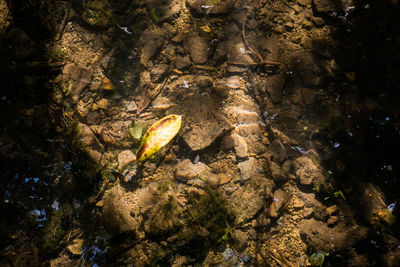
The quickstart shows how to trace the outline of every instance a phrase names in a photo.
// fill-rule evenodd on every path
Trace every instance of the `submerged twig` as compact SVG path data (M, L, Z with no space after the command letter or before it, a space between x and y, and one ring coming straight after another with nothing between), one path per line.
M242 24L242 36L245 47L249 50L251 55L254 55L257 59L256 65L261 64L276 66L278 66L282 63L273 61L266 60L256 51L252 49L252 48L248 43L246 36L246 25L249 12L249 9L247 9L246 14L244 20Z
M153 94L146 98L146 96L148 88L144 91L143 98L141 102L139 104L137 109L136 116L139 117L140 115L150 104L161 92L164 88L169 77L168 75L164 80L162 84L157 87Z

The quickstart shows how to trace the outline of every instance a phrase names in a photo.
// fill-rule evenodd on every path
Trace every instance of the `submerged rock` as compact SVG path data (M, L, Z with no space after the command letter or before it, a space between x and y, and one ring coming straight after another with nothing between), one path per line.
M72 63L66 65L63 69L62 74L62 78L64 82L63 87L63 91L65 95L70 95L73 101L76 102L79 100L82 90L87 86L88 86L91 80L91 72L87 69L76 65Z
M184 140L193 151L201 150L211 145L219 136L228 131L233 127L230 123L218 109L218 105L215 99L208 95L202 96L193 96L186 99L181 105L185 110L186 118L190 118L190 121L186 122L182 125L186 125L186 131L182 132L182 137Z
M274 183L264 177L253 177L243 186L239 187L236 191L232 193L228 199L228 201L233 207L237 215L235 223L239 224L245 222L253 217L264 207L265 199L271 197L271 193Z
M206 39L201 36L196 32L191 32L184 41L184 47L186 51L190 54L193 60L193 62L199 64L206 63L207 60L210 52L210 46Z
M128 165L136 160L136 157L131 150L123 150L125 151L121 151L118 156L118 167L119 171L121 171Z
M325 178L322 172L318 166L309 158L307 156L303 156L296 159L293 164L294 168L296 172L296 177L298 178L301 185L312 185L316 183L321 183L323 182Z
M273 103L279 103L281 99L282 93L283 92L286 81L286 77L282 74L278 74L266 78L265 83L266 90L270 96Z
M209 167L203 163L199 162L195 164L191 163L191 161L187 159L185 159L177 164L176 166L176 170L175 175L176 179L181 182L186 183L190 180L195 178L198 177L206 175L211 172Z

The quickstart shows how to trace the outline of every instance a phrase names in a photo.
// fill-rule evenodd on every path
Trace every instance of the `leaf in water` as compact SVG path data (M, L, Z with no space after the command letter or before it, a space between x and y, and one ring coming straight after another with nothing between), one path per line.
M140 124L135 121L132 121L132 123L130 127L129 128L129 132L133 139L138 140L140 140L142 133L143 130Z
M171 141L176 135L178 133L181 126L181 115L170 115L161 119L151 126L144 136L141 143L137 153L137 160L142 161L146 159L155 153Z

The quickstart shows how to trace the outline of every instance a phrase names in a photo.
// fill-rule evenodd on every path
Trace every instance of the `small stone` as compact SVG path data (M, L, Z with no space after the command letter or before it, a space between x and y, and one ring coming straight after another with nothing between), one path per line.
M313 27L313 23L310 21L306 19L304 20L303 20L302 24L303 28L307 29L311 29Z
M292 205L294 209L300 209L304 208L304 202L298 198L296 196L293 200L293 204Z
M120 152L118 156L118 167L119 171L121 171L128 165L136 160L136 157L131 150L125 150L121 152Z
M99 109L107 110L109 106L109 101L107 99L103 98L101 99L97 102L97 105Z
M331 217L327 220L327 224L330 226L332 226L336 224L339 220L339 217L337 216L333 216Z
M200 76L198 77L197 77L196 81L196 85L200 87L201 88L206 88L210 87L213 83L213 79L209 76Z
M285 148L283 144L278 140L277 139L273 141L268 147L271 152L272 156L272 159L275 160L280 163L283 163L287 157L287 153Z
M276 103L280 102L283 90L286 82L286 77L282 74L278 74L266 78L265 82L265 86L266 90L270 96L272 101Z
M241 162L238 165L239 170L240 168L241 178L241 182L247 181L248 180L253 176L257 175L258 163L256 159L252 157L251 156L248 160Z
M284 28L287 30L292 30L294 26L292 22L287 22L284 24Z
M68 251L72 254L76 256L78 256L82 254L83 249L84 239L74 239L72 244L68 246L67 247Z
M316 17L312 16L312 21L317 27L321 27L323 26L325 22L322 18L318 17Z
M112 84L111 80L106 77L104 77L103 80L102 85L102 89L108 91L115 91L115 87L113 83Z
M188 56L184 56L184 57L178 55L177 57L176 55L175 62L175 67L180 70L185 68L191 64L190 58Z
M235 133L233 133L233 137L235 153L237 158L240 159L244 159L248 158L248 149L247 144L243 137Z
M297 0L296 2L300 5L304 7L311 5L312 0Z
M300 34L296 34L291 37L291 41L298 44L299 43L300 43L302 36Z
M303 156L296 159L293 164L296 172L296 176L299 180L300 184L305 185L311 185L314 183L320 183L324 181L324 176L319 168L312 161L312 160L305 156Z
M206 177L210 172L210 170L208 166L201 162L199 162L196 164L191 163L190 159L185 159L177 164L176 167L175 178L179 181L185 183L186 183L190 180L200 176L201 177L202 176Z
M207 60L209 55L210 49L209 44L206 40L206 39L201 36L196 32L191 32L185 40L184 43L184 47L186 51L190 54L194 62L194 63L201 64L206 63Z
M128 112L136 112L137 108L137 106L135 102L134 101L130 101L126 106L127 113Z
M268 213L270 217L276 218L282 207L283 207L287 200L287 195L283 190L279 189L275 191L273 195L273 201L270 206L268 210Z
M326 214L329 216L331 216L337 213L338 213L339 209L339 207L337 205L333 205L329 207L326 210Z
M203 176L204 180L210 187L215 189L216 188L220 185L220 177L216 174L212 173L208 173L210 174Z
M287 180L282 171L280 166L276 163L273 161L271 161L270 168L270 169L273 179L276 183L281 183L286 181Z

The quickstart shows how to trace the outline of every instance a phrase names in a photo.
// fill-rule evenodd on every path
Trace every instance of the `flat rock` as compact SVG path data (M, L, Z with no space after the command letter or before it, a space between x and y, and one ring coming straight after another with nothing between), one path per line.
M191 61L189 57L187 56L182 56L178 55L177 57L176 55L175 61L174 63L176 68L180 70L185 68L191 64Z
M145 66L147 66L149 61L154 55L160 46L162 45L164 38L163 34L161 34L159 29L157 30L148 28L143 32L141 37L140 40L142 48L141 51L140 59L140 63L144 65Z
M128 165L136 160L136 157L131 150L123 150L125 151L121 151L118 155L118 169L121 171Z
M228 60L228 64L241 65L251 65L255 63L251 56L250 57L249 51L245 49L245 46L243 42L241 37L235 37L235 38L228 40L228 42L226 45L228 53L227 56Z
M184 113L188 119L184 122L187 130L182 132L182 137L184 140L193 151L201 150L211 145L217 137L228 131L233 127L230 123L219 110L215 99L208 95L199 96L198 94L193 96L189 97L183 101L180 106L185 109Z

